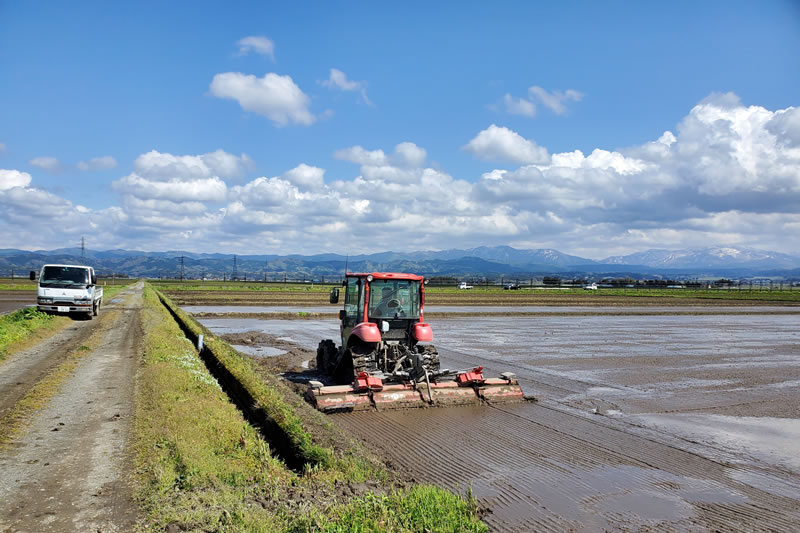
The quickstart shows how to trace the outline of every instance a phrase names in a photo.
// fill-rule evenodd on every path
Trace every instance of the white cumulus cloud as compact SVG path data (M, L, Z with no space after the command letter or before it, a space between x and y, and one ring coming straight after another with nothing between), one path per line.
M17 187L27 187L30 183L32 179L30 174L13 169L0 169L0 191L8 190Z
M320 167L300 162L273 176L262 176L232 187L226 183L230 176L247 168L249 158L220 151L197 155L175 155L153 151L141 155L134 164L134 172L114 182L120 203L100 210L78 206L48 191L32 187L36 177L16 170L0 171L0 230L9 237L6 246L57 247L88 227L96 227L95 238L111 246L175 249L175 242L201 250L248 251L258 242L258 253L312 253L341 250L341 242L348 242L350 253L397 249L447 249L503 243L522 248L552 248L596 259L648 248L689 248L718 244L799 253L794 235L800 233L800 147L796 141L799 116L795 108L773 110L742 104L734 94L712 95L694 106L678 124L664 124L664 133L627 148L600 147L552 153L511 129L492 125L463 147L477 157L503 160L503 166L472 175L455 176L427 165L428 151L410 141L392 146L351 146L335 151L334 158L352 163L351 173L338 169L333 179Z
M323 181L325 170L322 168L301 164L296 167L286 172L282 177L287 181L295 185L300 189L308 189L312 190L321 188L324 182Z
M268 118L278 126L285 126L290 123L304 125L312 125L316 119L309 109L310 99L294 82L290 76L286 75L282 76L274 73L267 73L262 78L235 72L228 72L215 75L210 85L210 93L219 98L236 100L245 111L250 111Z
M186 179L207 178L216 176L223 178L235 178L240 177L253 168L254 163L250 157L244 153L238 156L220 150L200 155L174 155L153 150L137 157L134 163L134 171L145 178L160 180L167 179Z
M97 171L113 169L117 167L117 162L113 156L104 156L93 158L87 161L82 161L78 162L77 166L80 170L87 171Z
M275 61L274 50L274 42L268 38L263 36L249 36L239 40L237 43L240 55L245 55L252 51L269 58L274 62Z
M357 81L349 80L344 72L335 68L331 68L328 79L321 82L323 86L333 89L338 89L344 91L358 91L363 101L368 105L372 105L372 103L369 99L366 92L367 83L363 81Z
M563 114L567 111L566 102L571 101L579 101L583 98L583 94L577 90L571 89L562 92L558 90L548 91L538 86L531 86L528 91L532 99L536 99L543 105L557 114Z
M62 172L64 168L61 162L57 158L50 156L41 156L31 159L29 162L31 165L37 167L50 173L57 173Z
M172 179L164 181L154 181L135 174L131 174L113 183L113 187L121 193L141 199L162 199L174 202L189 201L205 201L210 202L224 200L227 189L225 183L217 177L186 180Z
M534 103L522 98L517 98L507 93L504 97L504 102L507 113L525 116L532 118L536 115L536 107Z
M546 148L537 145L535 141L526 139L508 128L492 124L486 129L478 133L464 148L478 158L488 160L506 160L518 163L526 164L543 163L548 161L549 157Z

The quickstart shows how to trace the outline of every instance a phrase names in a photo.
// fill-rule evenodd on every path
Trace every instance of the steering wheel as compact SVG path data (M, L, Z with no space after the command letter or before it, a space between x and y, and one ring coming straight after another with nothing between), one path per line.
M392 299L387 302L386 307L391 308L395 308L400 306L401 305L399 300L397 299Z

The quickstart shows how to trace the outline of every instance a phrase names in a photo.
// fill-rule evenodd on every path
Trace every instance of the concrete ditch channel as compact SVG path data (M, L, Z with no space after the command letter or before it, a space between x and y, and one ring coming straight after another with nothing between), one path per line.
M484 518L493 531L708 531L792 531L800 520L800 382L790 377L800 375L800 335L797 331L798 308L760 313L755 307L750 314L580 315L570 316L443 318L432 319L443 366L458 368L482 365L491 373L512 369L527 392L540 401L513 405L338 414L329 419L364 441L393 467L420 481L435 483L463 492L469 489L491 512ZM286 344L292 342L311 355L317 339L337 336L335 320L238 319L234 316L199 320L215 334L259 333ZM310 369L285 375L298 382L314 377L313 361Z

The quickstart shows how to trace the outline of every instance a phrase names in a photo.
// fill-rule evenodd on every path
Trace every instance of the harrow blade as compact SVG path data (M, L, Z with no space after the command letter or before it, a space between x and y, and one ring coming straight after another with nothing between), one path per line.
M368 394L356 391L351 385L339 385L341 386L309 387L305 394L305 399L319 410L324 412L351 411L361 411L373 409L372 403Z
M519 402L525 399L524 393L516 379L490 378L484 381L482 385L476 385L476 392L478 396L492 404L508 403Z
M319 383L310 386L305 395L307 400L319 410L325 412L340 412L437 407L446 407L466 405L495 404L524 401L524 393L514 377L483 379L478 381L469 382L445 381L441 382L388 384L373 388L358 388L352 385L323 386Z

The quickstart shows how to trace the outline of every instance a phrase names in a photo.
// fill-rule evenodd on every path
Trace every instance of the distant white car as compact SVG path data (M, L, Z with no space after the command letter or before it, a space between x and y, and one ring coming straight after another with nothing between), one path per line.
M583 288L586 290L598 290L598 288L597 283L590 283L592 284L585 285Z
M468 284L466 283L468 282L460 282L458 286L458 289L463 290L473 289L473 286Z

